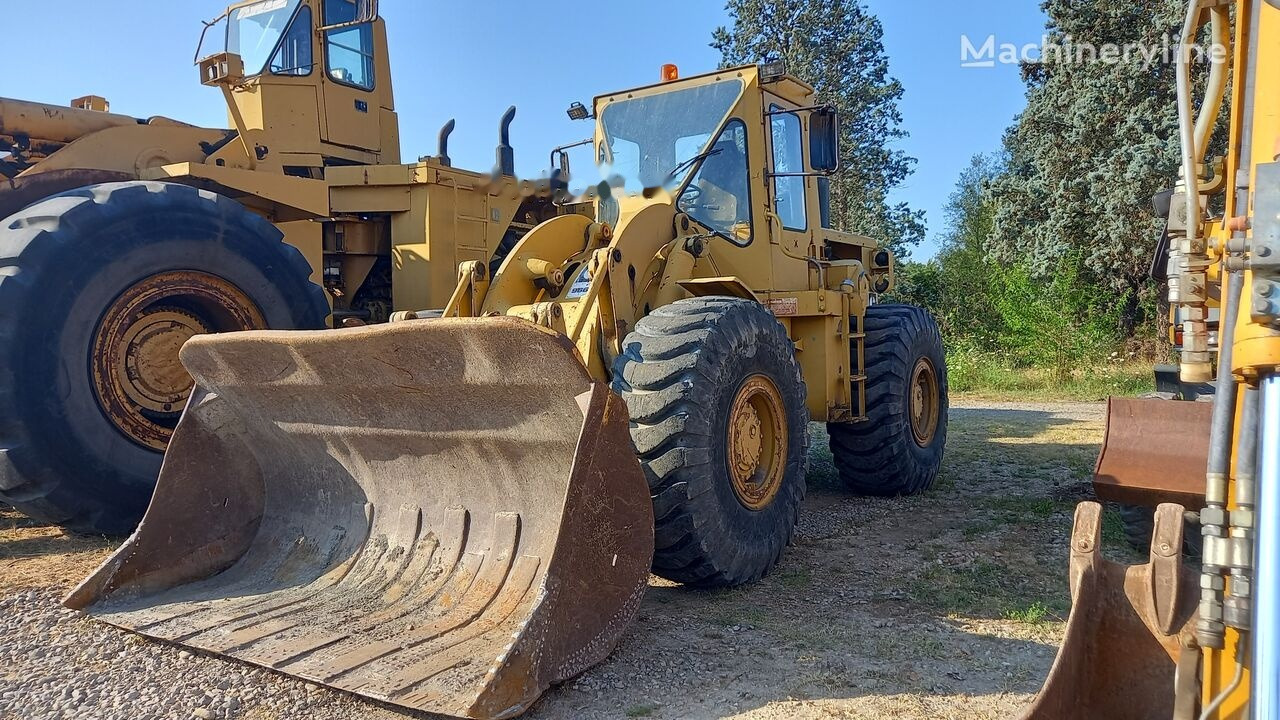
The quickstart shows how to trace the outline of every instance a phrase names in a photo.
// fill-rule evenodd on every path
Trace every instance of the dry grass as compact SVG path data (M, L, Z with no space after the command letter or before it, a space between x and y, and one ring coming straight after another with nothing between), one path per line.
M69 589L84 578L103 561L118 544L116 540L100 537L78 536L64 533L61 529L34 521L6 506L0 506L0 593L6 594L29 589L54 587L63 590Z

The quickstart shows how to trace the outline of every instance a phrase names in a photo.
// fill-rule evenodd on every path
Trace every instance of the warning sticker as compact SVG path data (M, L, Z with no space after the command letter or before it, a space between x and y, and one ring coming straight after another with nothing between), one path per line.
M777 298L770 300L769 305L770 309L774 315L779 317L786 316L794 316L798 314L798 298Z

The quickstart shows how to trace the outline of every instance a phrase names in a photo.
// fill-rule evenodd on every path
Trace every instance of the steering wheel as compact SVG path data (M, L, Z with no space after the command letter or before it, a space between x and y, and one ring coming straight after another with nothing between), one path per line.
M678 201L678 205L680 210L687 213L696 208L701 207L699 200L703 196L703 191L697 184L689 183L681 194Z

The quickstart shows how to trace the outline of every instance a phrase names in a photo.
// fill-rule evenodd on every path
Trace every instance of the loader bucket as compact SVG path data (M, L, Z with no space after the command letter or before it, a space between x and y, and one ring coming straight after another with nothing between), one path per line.
M1102 499L1126 504L1153 507L1163 502L1177 503L1198 510L1204 505L1205 479L1213 404L1209 402L1114 397L1109 399L1105 436L1095 470L1094 485L1097 496Z
M1076 510L1070 557L1071 612L1063 642L1046 681L1031 708L1022 716L1024 720L1162 720L1191 717L1197 695L1196 661L1198 657L1193 636L1197 580L1182 564L1183 507L1164 503L1157 509L1149 564L1126 566L1103 559L1100 552L1102 507L1096 503L1082 503Z
M252 332L193 338L180 355L198 385L170 444L152 503L136 533L64 602L108 623L150 636L409 708L463 717L499 718L519 715L550 685L574 676L607 657L636 613L647 583L653 547L652 503L629 437L623 401L590 379L567 340L519 319L416 320L385 326L311 332Z

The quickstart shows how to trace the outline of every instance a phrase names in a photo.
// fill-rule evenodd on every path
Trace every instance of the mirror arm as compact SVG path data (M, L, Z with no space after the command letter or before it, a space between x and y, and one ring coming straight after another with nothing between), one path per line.
M200 56L208 31L229 17L231 11L229 8L216 18L210 21L202 21L204 26L202 30L193 62L198 65L202 59Z
M594 142L594 138L588 138L580 141L559 146L553 149L550 153L550 164L553 168L556 163L557 155L570 149L595 143Z
M838 112L837 108L831 105L825 104L819 104L794 108L771 110L765 112L766 116L780 115L785 114L793 114L799 112L819 110L828 110L834 113Z

